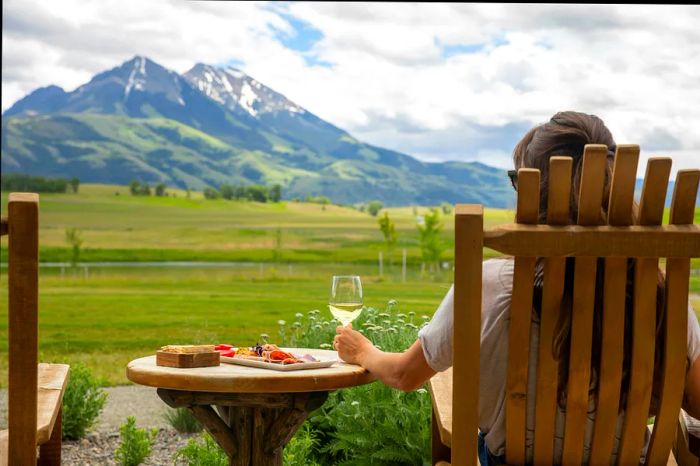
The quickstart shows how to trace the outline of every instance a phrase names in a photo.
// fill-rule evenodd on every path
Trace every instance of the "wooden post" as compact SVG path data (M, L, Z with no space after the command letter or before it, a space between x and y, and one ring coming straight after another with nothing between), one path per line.
M37 371L38 349L37 337L38 289L38 195L27 193L10 193L8 205L9 249L8 265L9 311L9 386L8 395L9 465L27 465L36 463L37 395Z
M382 277L383 275L383 255L382 251L379 251L378 256L379 272L379 276Z
M402 282L406 283L406 269L407 255L405 247L402 251Z

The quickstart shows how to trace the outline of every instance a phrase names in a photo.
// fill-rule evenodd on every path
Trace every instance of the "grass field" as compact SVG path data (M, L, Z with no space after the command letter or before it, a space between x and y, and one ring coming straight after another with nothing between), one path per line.
M40 284L40 344L41 360L47 362L84 362L110 385L127 383L123 369L131 359L152 353L164 344L228 342L239 345L253 345L262 333L268 333L274 339L279 320L293 321L295 313L318 309L326 313L331 274L358 273L362 275L366 305L383 308L390 299L397 299L402 312L432 315L449 286L450 274L446 273L441 281L419 280L414 272L407 283L401 283L396 270L393 279L381 279L367 266L313 264L304 266L265 267L262 272L259 267L227 268L195 268L91 269L87 279L79 269L74 276L69 270L62 278L58 271L43 269ZM6 386L7 342L7 277L4 273L0 281L3 297L0 306L0 385Z
M201 193L193 193L189 200L183 191L173 191L178 197L132 197L126 187L102 185L81 185L79 194L41 194L40 227L41 260L46 262L67 261L71 255L64 236L66 228L79 228L84 239L82 261L198 261L271 261L280 229L281 257L282 261L329 262L375 262L379 251L383 249L383 238L377 224L377 218L351 208L306 203L284 202L275 204L203 199ZM386 209L396 225L398 240L393 259L400 260L401 249L406 247L409 262L417 263L420 259L415 217L412 207ZM445 259L452 256L453 216L447 215L442 218L444 227ZM487 209L486 220L488 224L510 222L514 216L511 210ZM417 207L415 212L419 215L428 211L428 207ZM5 261L6 241L3 237L1 255ZM4 193L1 198L4 211L8 197Z
M379 278L376 263L378 251L385 249L376 218L350 208L291 202L266 204L204 199L196 192L188 199L183 191L176 192L177 197L132 197L124 186L83 185L79 194L41 194L40 231L41 258L43 262L68 261L70 252L64 238L66 228L79 228L84 239L81 261L250 261L247 266L212 268L110 268L90 267L87 278L81 268L60 273L60 268L42 268L40 286L40 348L42 361L84 362L108 384L126 383L124 369L127 362L169 343L227 342L244 345L255 343L262 331L274 335L278 319L291 320L295 313L319 308L324 313L331 275L353 273L362 275L366 304L382 308L389 299L398 299L402 312L432 315L452 280L449 270L434 278L419 275L420 257L414 211L411 207L386 209L396 224L399 241L393 255L385 255L385 277ZM6 386L7 358L7 270L0 267L0 386ZM453 217L446 214L443 218L444 260L452 257ZM485 225L512 222L513 211L486 209ZM401 283L398 264L402 247L409 251L409 273L407 283ZM690 278L695 309L700 311L700 275ZM279 228L281 234L280 261L273 264ZM2 237L0 254L5 260L7 237ZM427 207L416 207L416 214L427 213ZM4 213L7 199L3 193L1 200Z

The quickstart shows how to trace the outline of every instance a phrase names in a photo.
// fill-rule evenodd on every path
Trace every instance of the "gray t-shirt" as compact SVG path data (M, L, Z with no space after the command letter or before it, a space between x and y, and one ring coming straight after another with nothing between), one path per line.
M496 455L504 455L505 437L505 391L507 372L508 346L508 333L514 264L512 259L492 259L483 262L482 281L482 317L481 321L479 429L485 434L485 441L490 451ZM443 371L452 366L453 288L450 288L430 322L419 331L419 337L427 363L436 371ZM692 363L700 354L700 329L696 315L689 304L687 344L689 358ZM531 349L529 355L528 395L535 393L539 323L533 320L531 327ZM532 448L534 444L534 420L535 396L527 396L527 411L526 454L528 462L532 462ZM560 458L564 431L564 413L559 409L555 429L555 458ZM587 462L595 415L595 408L591 402L589 413L589 421L586 431L586 447L584 451L584 462ZM619 440L623 422L623 415L618 417L617 436ZM614 441L614 451L617 451L618 441Z

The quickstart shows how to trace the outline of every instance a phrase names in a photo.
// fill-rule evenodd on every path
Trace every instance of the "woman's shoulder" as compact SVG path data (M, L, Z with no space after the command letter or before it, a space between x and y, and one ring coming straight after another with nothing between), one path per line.
M496 286L505 289L512 289L514 262L512 257L499 257L486 260L482 265L482 280L485 287L492 286Z

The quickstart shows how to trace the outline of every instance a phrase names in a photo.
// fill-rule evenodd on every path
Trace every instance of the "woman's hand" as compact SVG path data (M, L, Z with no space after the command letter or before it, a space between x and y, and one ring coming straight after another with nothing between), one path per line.
M375 348L371 342L362 334L352 329L352 324L349 324L347 327L339 326L336 329L337 334L334 338L333 346L338 352L341 359L349 363L363 365L363 361L368 353Z

